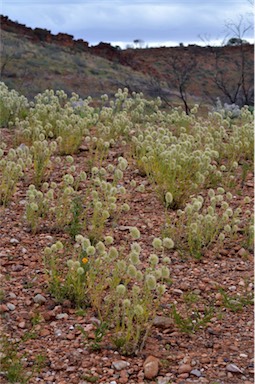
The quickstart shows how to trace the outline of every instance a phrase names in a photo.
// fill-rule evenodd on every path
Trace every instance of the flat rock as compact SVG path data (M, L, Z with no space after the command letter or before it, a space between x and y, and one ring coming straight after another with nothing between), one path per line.
M7 312L8 312L8 308L7 305L3 304L0 304L0 313Z
M191 371L190 374L196 376L197 377L201 377L202 375L202 373L197 369L195 369Z
M157 380L157 384L170 384L170 378L168 377L158 377Z
M147 357L143 365L144 371L144 377L147 379L151 379L155 378L158 374L159 368L159 359L151 355Z
M6 305L7 307L10 311L14 311L16 307L15 305L11 303L7 303Z
M160 328L170 328L174 326L174 323L172 319L168 317L164 316L156 316L153 321L153 325Z
M234 364L229 364L226 366L226 370L229 372L238 373L243 373L241 369L240 369Z
M10 243L14 245L17 245L19 242L19 240L15 238L11 238Z
M66 319L64 320L68 319L68 314L66 313L59 313L61 314L57 314L56 317L57 320Z
M242 248L238 251L238 255L242 257L247 255L247 251L243 248Z
M37 294L33 299L35 303L40 304L44 304L46 302L46 298L42 295L41 294Z
M128 367L130 364L129 362L122 360L118 360L120 361L116 361L112 363L112 367L116 370L119 371Z
M184 364L180 365L180 366L178 370L179 375L180 374L185 373L190 373L192 369L192 367L188 364Z

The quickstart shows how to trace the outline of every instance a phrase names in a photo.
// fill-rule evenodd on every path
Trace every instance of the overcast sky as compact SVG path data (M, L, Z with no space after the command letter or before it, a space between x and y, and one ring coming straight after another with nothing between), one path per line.
M109 42L114 45L120 45L124 48L128 44L132 44L134 39L140 39L144 41L144 46L177 45L181 42L185 44L202 43L198 35L206 36L212 42L217 39L222 41L226 35L226 22L230 20L237 22L241 15L251 20L252 6L249 0L161 0L75 0L71 1L65 0L3 0L1 13L13 20L33 28L37 27L49 29L54 35L60 32L72 34L76 39L81 38L93 45L103 42ZM253 31L251 29L244 37L249 40L253 38Z

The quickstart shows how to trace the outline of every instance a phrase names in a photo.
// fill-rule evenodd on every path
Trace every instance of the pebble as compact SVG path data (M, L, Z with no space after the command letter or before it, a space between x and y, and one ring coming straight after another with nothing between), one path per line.
M56 337L58 337L62 336L62 331L58 329L56 331L55 329L55 333L54 331Z
M221 300L222 298L222 297L221 293L216 293L215 297L217 301L218 300Z
M202 373L197 369L195 369L191 371L190 374L196 376L197 377L201 377L202 375Z
M12 269L14 272L19 272L23 270L24 268L24 266L20 264L16 264L18 265L14 265L13 264Z
M151 355L146 358L146 359L143 366L144 370L144 377L148 379L152 379L156 377L158 373L159 369L159 359Z
M170 328L174 326L174 322L173 321L170 317L162 316L156 316L153 321L153 325L157 327L166 328Z
M40 336L43 337L50 335L50 331L47 329L42 329L40 332Z
M9 311L8 310L8 308L5 304L1 304L0 307L0 313L5 312Z
M247 255L247 251L243 248L242 248L238 251L238 255L242 257Z
M24 329L26 325L27 324L23 321L22 321L18 324L19 328Z
M157 382L157 384L169 384L170 383L170 379L167 377L158 377Z
M128 367L130 364L129 362L122 360L118 361L116 361L112 363L112 367L116 370L119 371Z
M66 319L68 319L68 314L66 313L59 313L61 314L57 314L56 317L57 320Z
M44 304L46 302L46 298L42 295L41 294L37 294L33 299L35 303L40 304Z
M15 238L11 238L10 243L14 245L18 244L19 242L19 240Z
M10 311L14 311L16 307L15 305L11 303L7 303L6 305L7 307Z
M48 235L44 237L46 238L45 239L49 241L49 242L53 242L54 240L54 238L52 236Z
M229 290L233 292L234 290L235 292L237 288L234 284L233 286L231 286L230 285Z
M189 376L189 374L187 373L181 373L183 374L179 374L178 377L184 379L188 378Z
M240 373L242 373L242 369L241 371L235 364L229 364L226 366L226 370L229 372Z
M181 282L179 289L183 291L185 291L189 290L190 286L188 283L184 282L182 284Z
M184 364L180 365L180 366L178 370L179 375L180 374L185 373L190 373L192 369L190 365L188 364Z
M100 326L101 322L98 318L94 317L92 317L88 320L93 324L99 326Z

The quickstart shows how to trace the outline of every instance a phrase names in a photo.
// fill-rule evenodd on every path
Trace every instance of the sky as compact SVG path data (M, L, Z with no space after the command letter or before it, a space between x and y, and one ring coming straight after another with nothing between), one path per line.
M63 0L2 0L1 6L1 13L13 20L32 28L38 27L48 29L54 34L61 32L73 35L75 39L83 39L93 46L101 42L106 42L126 48L128 46L175 46L181 44L215 44L234 36L226 28L226 24L231 21L237 25L242 14L244 25L253 20L253 11L252 0L157 0L75 0L71 1ZM253 43L253 29L250 29L243 37ZM134 44L134 40L140 40L141 44Z

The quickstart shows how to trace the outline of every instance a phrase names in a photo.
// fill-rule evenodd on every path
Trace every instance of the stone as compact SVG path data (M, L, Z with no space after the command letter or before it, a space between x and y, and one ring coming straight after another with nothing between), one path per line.
M11 238L10 243L14 245L17 245L19 242L19 240L15 238Z
M129 381L129 376L127 371L125 370L121 370L120 374L119 383L122 384L127 384Z
M7 307L10 311L14 311L16 307L15 305L11 303L7 303L6 305Z
M196 376L197 377L201 377L202 375L202 373L197 369L195 369L191 371L190 374Z
M21 321L18 325L19 328L23 329L27 326L26 325L25 321Z
M42 313L42 317L43 317L45 321L48 321L54 318L55 317L53 312L51 311L46 311Z
M157 384L170 384L170 378L166 377L158 377L157 382Z
M8 308L5 304L1 304L0 307L0 313L7 312L8 312Z
M231 286L230 285L229 290L233 292L234 290L235 292L237 288L234 284L233 286Z
M94 317L91 317L89 320L91 323L97 326L100 326L101 322L98 318Z
M174 293L181 296L183 293L184 292L180 289L173 289L173 293Z
M192 367L188 364L184 364L180 365L180 366L178 370L179 375L180 374L185 373L190 373L192 369Z
M68 314L66 313L59 313L61 314L57 314L56 317L57 320L66 319L64 320L68 319Z
M55 332L54 331L56 337L61 337L62 335L62 331L60 329L56 329Z
M243 248L242 248L238 251L238 255L242 257L247 255L247 251Z
M122 360L118 360L120 361L116 361L112 363L112 366L115 370L120 371L123 369L127 369L125 368L129 367L130 363L126 361Z
M229 364L226 366L226 370L229 372L238 373L243 373L241 369L240 369L234 364Z
M151 379L155 378L158 374L159 368L159 359L151 355L147 357L143 365L144 371L144 377L147 379Z
M174 327L174 323L172 319L168 317L164 316L156 316L153 321L153 325L160 328L170 328Z
M181 373L183 374L179 374L178 377L182 379L186 379L190 376L189 375L188 373Z
M37 294L33 299L35 303L40 304L44 304L46 302L46 298L42 295L41 294Z
M66 338L69 340L74 340L75 338L75 334L74 333L70 333L66 335Z
M50 331L47 329L42 329L40 332L40 336L43 337L50 335Z

